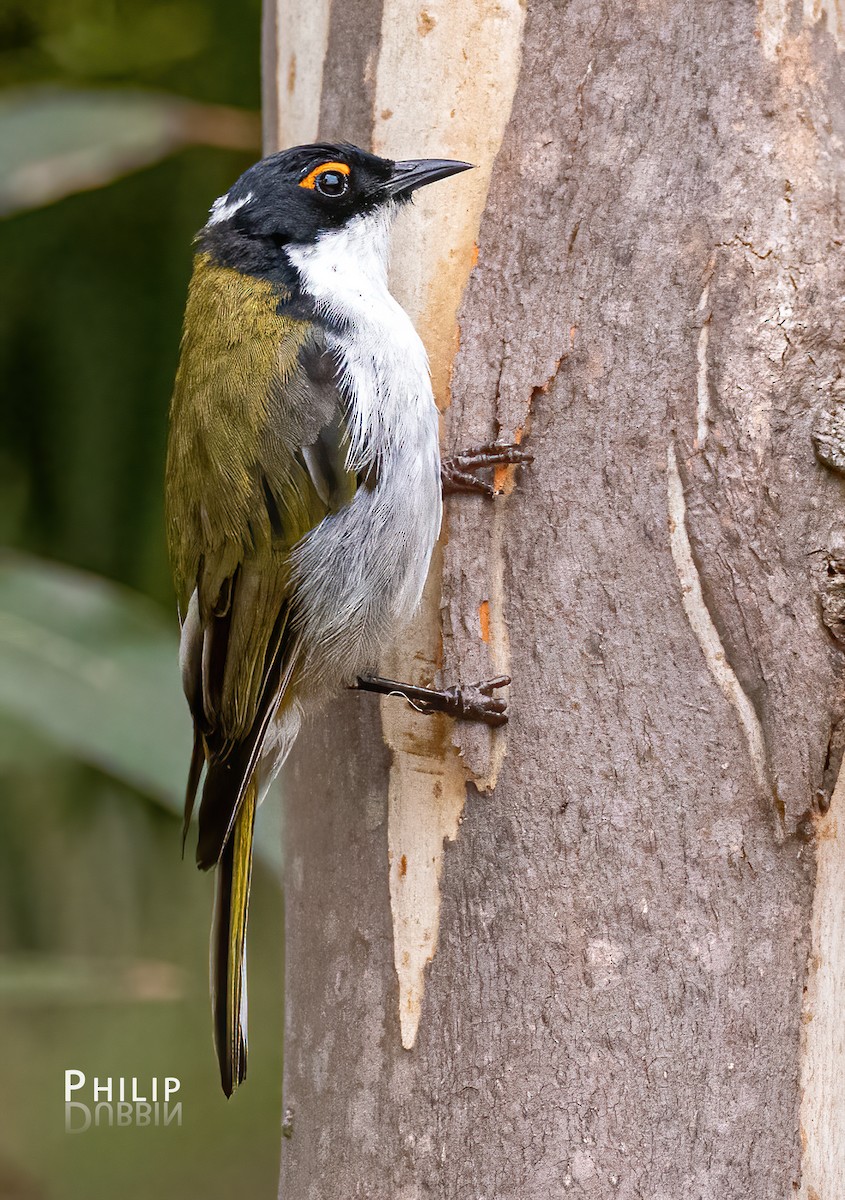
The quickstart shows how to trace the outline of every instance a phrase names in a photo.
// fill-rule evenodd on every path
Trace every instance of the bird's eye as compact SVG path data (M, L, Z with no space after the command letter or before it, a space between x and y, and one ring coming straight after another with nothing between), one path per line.
M338 172L334 171L323 171L315 180L315 189L326 196L335 197L339 196L346 192L348 185L348 181L346 177Z
M322 195L329 198L337 198L348 192L350 169L346 163L331 162L322 164L310 172L305 178L301 180L299 186L317 191Z

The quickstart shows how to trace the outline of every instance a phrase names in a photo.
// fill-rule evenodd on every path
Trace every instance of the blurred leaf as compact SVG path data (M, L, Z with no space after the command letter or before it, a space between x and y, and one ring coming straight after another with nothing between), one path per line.
M84 759L173 806L181 788L191 741L190 720L179 688L176 635L151 602L92 576L22 556L3 554L0 565L0 706Z
M188 145L197 144L242 150L258 150L260 143L259 118L254 114L222 106L199 104L159 93L124 90L81 90L37 86L6 92L0 100L0 217L50 204L74 193L102 187L132 171L154 163Z
M66 71L89 77L114 77L119 74L137 75L145 70L190 59L207 46L210 31L207 4L186 0L155 4L147 1L142 5L96 6L68 15L43 38L43 46L53 60Z
M192 737L190 717L180 687L175 619L168 623L158 606L143 597L100 578L51 563L11 553L0 553L0 711L71 752L74 756L128 783L177 812L181 812ZM274 866L279 861L279 838L265 812L255 834L262 858Z

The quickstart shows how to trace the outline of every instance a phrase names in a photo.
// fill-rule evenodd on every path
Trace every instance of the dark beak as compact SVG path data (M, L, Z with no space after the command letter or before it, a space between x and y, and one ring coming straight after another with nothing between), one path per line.
M418 188L472 168L473 164L453 160L424 159L403 161L394 163L392 176L384 186L389 196L396 199L408 196Z

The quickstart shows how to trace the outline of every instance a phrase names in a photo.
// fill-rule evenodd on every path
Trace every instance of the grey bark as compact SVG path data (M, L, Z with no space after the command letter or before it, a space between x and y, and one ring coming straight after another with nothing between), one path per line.
M814 456L813 439L836 428L841 370L843 78L834 38L822 23L803 25L796 6L777 37L748 2L620 6L528 0L519 83L481 226L479 259L463 298L446 438L450 449L521 429L536 461L503 501L449 500L443 595L444 679L477 679L496 672L478 632L478 600L488 594L491 556L501 556L513 682L506 759L490 796L469 788L459 838L445 850L438 950L428 972L419 1037L410 1052L401 1047L388 889L385 797L389 764L374 697L347 695L302 736L284 778L286 889L285 1137L280 1192L284 1200L602 1198L787 1200L803 1185L799 1124L802 1018L815 881L814 836L828 808L842 753L841 597L845 539L841 480ZM360 0L352 75L337 50L349 14L334 6L324 78L320 136L365 139L372 100L363 36L377 57L381 5ZM686 528L706 610L753 718L751 727L717 683L687 612L669 535L667 464L674 455L686 503ZM482 762L488 734L456 732L469 763ZM753 721L763 741L755 759Z

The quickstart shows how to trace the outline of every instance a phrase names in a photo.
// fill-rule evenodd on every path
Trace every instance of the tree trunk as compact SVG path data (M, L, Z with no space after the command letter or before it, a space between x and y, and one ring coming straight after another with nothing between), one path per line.
M845 627L845 402L841 379L843 268L841 220L845 29L834 0L597 5L589 0L415 0L267 0L268 147L318 138L352 140L392 157L455 156L479 163L479 170L427 190L397 226L391 278L427 344L449 450L496 436L524 441L536 459L519 477L500 471L500 499L451 498L423 610L387 673L421 683L512 674L510 724L499 732L422 717L398 700L345 695L301 739L284 778L287 933L284 1200L454 1200L821 1198L845 1195L845 1042L840 1007L845 994L845 830L839 833Z

